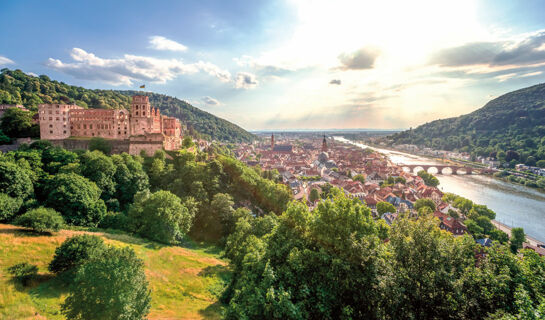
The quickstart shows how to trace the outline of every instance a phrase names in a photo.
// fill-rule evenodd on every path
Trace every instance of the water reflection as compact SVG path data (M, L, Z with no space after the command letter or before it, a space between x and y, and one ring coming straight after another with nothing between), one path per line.
M496 220L512 227L523 227L527 234L541 241L545 241L545 194L534 189L501 181L488 176L474 175L454 175L444 174L436 176L440 181L440 189L444 192L451 192L467 198L477 203L486 205L497 213ZM387 155L394 164L439 164L440 162L435 160L399 152L376 148L372 148ZM335 137L336 140L355 144L363 148L368 147L362 144L352 142L341 137Z

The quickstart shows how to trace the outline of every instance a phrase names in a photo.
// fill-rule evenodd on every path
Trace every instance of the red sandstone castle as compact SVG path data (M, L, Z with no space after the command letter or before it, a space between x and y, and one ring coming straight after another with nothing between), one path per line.
M64 141L71 137L98 137L129 142L125 144L128 150L121 150L134 154L138 154L142 151L152 155L157 149L174 150L180 148L181 142L182 127L180 121L176 118L161 115L159 110L150 105L148 96L133 96L130 111L125 110L85 109L76 105L54 104L39 104L40 139L55 141Z

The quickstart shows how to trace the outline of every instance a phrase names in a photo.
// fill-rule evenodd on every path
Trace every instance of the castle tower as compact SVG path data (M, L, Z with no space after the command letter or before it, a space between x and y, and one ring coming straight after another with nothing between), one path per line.
M322 144L322 152L327 152L328 150L328 148L326 138L324 134Z
M274 148L275 141L274 138L274 134L271 134L271 152Z
M130 114L130 129L131 135L142 135L150 131L150 122L149 120L152 115L151 105L150 105L148 96L141 96L137 95L132 97L132 100Z

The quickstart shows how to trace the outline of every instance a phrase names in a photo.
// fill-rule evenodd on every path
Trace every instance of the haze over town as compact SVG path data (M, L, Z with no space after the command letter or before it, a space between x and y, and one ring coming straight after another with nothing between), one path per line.
M89 88L134 89L145 83L147 90L179 97L198 107L234 122L249 130L266 129L371 128L406 128L439 118L455 116L475 110L495 96L545 80L545 11L539 1L458 1L449 3L432 1L295 1L208 1L190 2L164 1L158 11L154 2L135 1L130 4L98 0L83 6L64 1L47 4L41 1L9 2L2 5L0 36L4 39L0 52L0 66L36 74L47 74L55 79ZM30 5L36 10L26 11Z

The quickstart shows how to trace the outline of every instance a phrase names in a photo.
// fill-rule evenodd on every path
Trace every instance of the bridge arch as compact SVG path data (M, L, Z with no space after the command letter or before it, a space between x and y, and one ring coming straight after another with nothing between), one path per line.
M427 170L428 173L431 174L437 174L439 173L439 169L438 168L434 166L430 166Z
M454 174L454 170L450 167L446 166L448 167L443 167L441 170L441 174L444 175L450 175Z
M419 171L425 170L424 167L420 166L416 166L412 168L414 169L412 170L414 174L418 174Z

